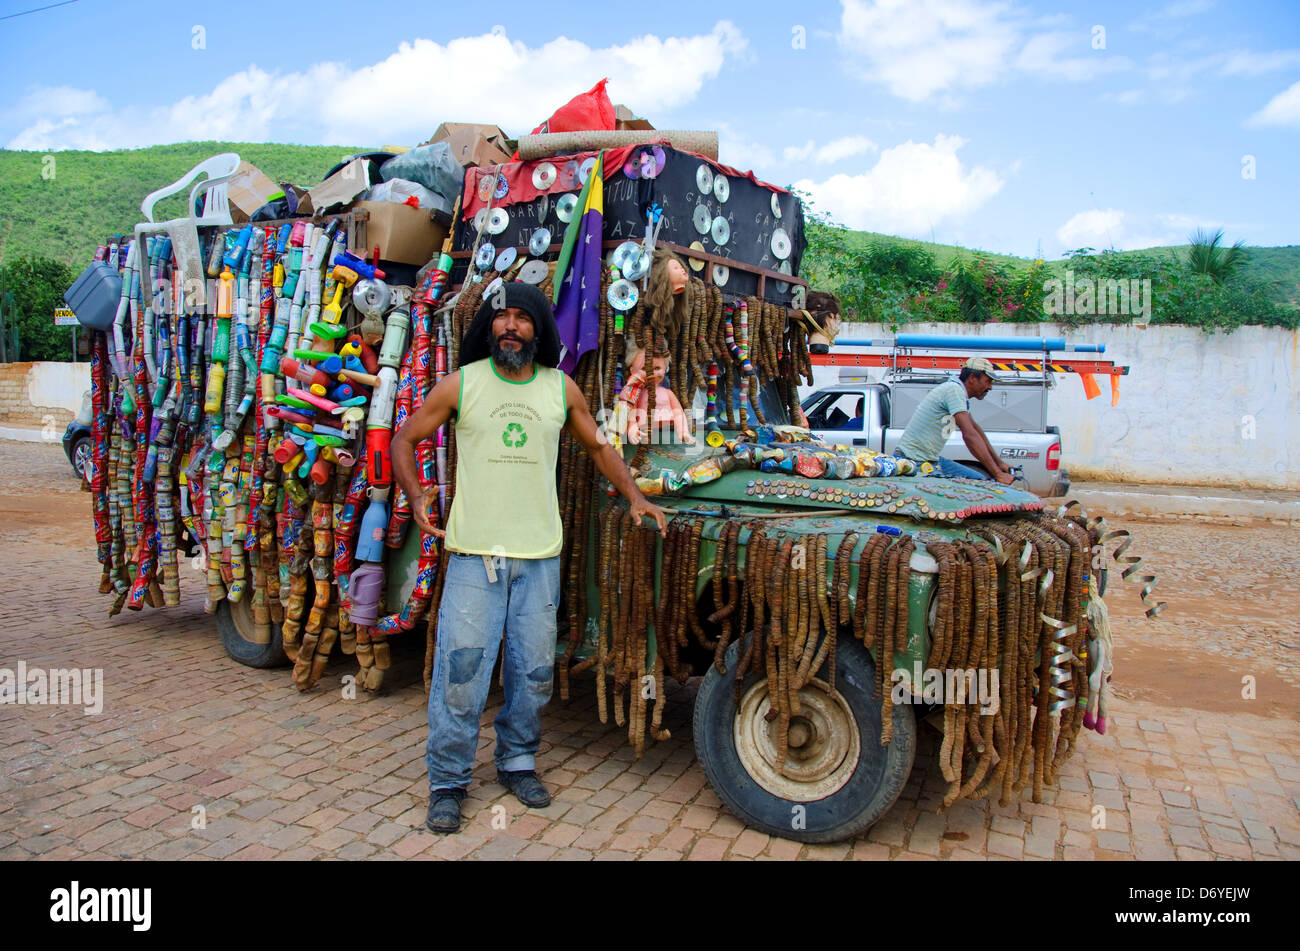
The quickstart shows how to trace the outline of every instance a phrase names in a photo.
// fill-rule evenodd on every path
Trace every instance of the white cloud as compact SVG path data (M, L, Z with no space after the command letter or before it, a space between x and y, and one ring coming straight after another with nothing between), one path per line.
M878 146L865 136L856 135L843 137L834 140L817 150L815 157L817 162L828 164L868 152L877 150Z
M816 152L816 146L814 140L810 139L802 146L788 146L783 150L782 157L785 163L796 163L809 161Z
M1287 89L1273 97L1260 111L1249 118L1246 124L1253 127L1272 126L1285 126L1300 127L1300 80Z
M40 87L17 102L9 112L9 116L30 119L49 119L53 116L75 116L105 111L110 104L96 91L66 86Z
M994 170L982 166L964 167L956 154L966 141L957 136L938 135L932 144L908 141L883 151L874 167L858 175L837 174L824 181L800 180L794 187L809 194L817 211L829 212L833 219L850 227L906 235L921 235L947 219L960 219L979 209L1002 188L1004 181Z
M1213 0L1177 0L1166 4L1158 10L1148 12L1129 25L1129 29L1135 32L1148 32L1164 36L1173 35L1184 28L1182 21L1206 12L1213 7Z
M830 164L878 149L877 145L866 136L854 135L836 139L819 148L811 138L802 146L787 146L782 153L782 160L788 164L806 163L810 161L820 164Z
M1071 248L1088 246L1097 247L1109 247L1114 244L1113 235L1122 228L1125 216L1124 212L1114 209L1102 210L1091 210L1078 213L1057 230L1056 237L1062 244Z
M1103 210L1088 210L1076 214L1057 230L1056 237L1064 249L1087 247L1099 249L1134 250L1153 247L1185 244L1189 234L1197 228L1213 229L1225 227L1224 222L1202 218L1183 213L1163 213L1148 215L1131 214L1117 209L1110 208Z
M1253 76L1286 69L1290 69L1300 65L1300 50L1293 49L1258 52L1248 50L1235 50L1227 53L1219 72L1223 75L1240 75Z
M1177 0L1177 2L1172 2L1165 5L1157 16L1171 19L1189 17L1206 12L1213 7L1213 0Z
M1085 81L1107 73L1122 71L1129 67L1128 59L1092 49L1087 41L1089 34L1083 31L1068 32L1054 31L1032 37L1026 41L1015 60L1014 65L1021 70L1033 75L1071 81ZM1070 56L1071 51L1079 51L1082 55Z
M713 127L717 129L719 137L719 160L724 164L740 169L761 169L776 164L776 157L770 148L738 131L726 121L712 123Z
M1000 76L1015 47L1019 29L1006 17L1011 7L1002 3L983 3L972 0L843 0L840 41L849 54L848 67L865 79L886 85L894 95L916 102L956 85L971 87L989 84Z
M320 62L301 72L277 74L253 65L222 80L209 92L158 105L116 108L95 93L63 87L35 87L8 115L23 124L7 147L32 149L133 147L196 139L270 140L301 143L378 144L423 141L447 115L447 103L487 104L485 116L513 134L526 133L566 101L607 75L609 95L643 115L665 111L692 101L726 63L742 54L748 42L732 23L720 20L708 34L662 38L649 34L599 49L562 36L536 48L511 40L501 31L439 43L423 38L401 43L393 54L376 63L355 68L340 62Z
M1144 70L1150 82L1148 88L1142 91L1141 98L1171 104L1181 102L1200 91L1193 83L1204 74L1232 77L1255 77L1300 66L1300 49L1283 49L1260 52L1247 49L1238 49L1197 54L1205 45L1199 42L1187 42L1178 47L1156 52L1148 57ZM1132 104L1137 101L1137 90L1115 96L1106 95L1124 104Z
M840 43L846 54L847 68L867 81L881 83L899 97L918 102L951 91L958 91L1003 81L1014 73L1050 79L1084 81L1104 73L1129 69L1127 58L1091 48L1091 30L1084 28L1035 32L1048 23L1059 24L1059 18L1030 22L1016 7L997 0L842 0Z

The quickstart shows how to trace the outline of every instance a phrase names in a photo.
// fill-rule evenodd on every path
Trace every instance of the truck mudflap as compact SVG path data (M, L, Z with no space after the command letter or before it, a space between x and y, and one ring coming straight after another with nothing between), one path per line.
M1057 480L1054 484L1049 497L1064 497L1068 495L1072 483L1069 474L1067 470L1061 469Z

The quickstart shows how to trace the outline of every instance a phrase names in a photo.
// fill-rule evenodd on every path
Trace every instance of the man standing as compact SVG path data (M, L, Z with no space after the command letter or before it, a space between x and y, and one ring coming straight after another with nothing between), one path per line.
M949 380L937 386L922 400L909 423L894 454L919 462L931 462L943 477L992 478L1002 484L1010 485L1015 481L1009 467L999 460L981 427L973 419L969 411L969 398L983 399L993 386L992 364L983 357L972 357L967 360L960 372L958 381ZM967 448L992 476L945 458L941 454L954 427L960 429Z
M562 534L556 487L556 466L561 429L566 429L591 455L599 471L629 500L633 517L650 516L666 534L665 513L642 497L622 459L599 431L575 382L559 369L560 341L550 303L537 287L511 282L480 307L461 342L461 368L438 383L391 441L395 477L412 502L413 518L424 532L443 537L427 515L437 493L420 490L413 447L454 416L457 441L456 489L446 528L447 573L438 615L437 642L428 707L429 735L426 754L431 796L426 823L433 832L456 832L460 825L460 805L472 775L481 717L504 628L503 680L506 703L496 719L498 780L527 807L544 808L551 798L533 770L541 733L541 710L552 694Z

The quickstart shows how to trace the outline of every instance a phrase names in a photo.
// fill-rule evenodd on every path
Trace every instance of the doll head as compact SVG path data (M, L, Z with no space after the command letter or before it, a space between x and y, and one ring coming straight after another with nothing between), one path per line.
M651 362L653 381L656 386L660 385L664 379L670 366L670 356L667 347L660 343L656 343L647 348L643 348L638 350L629 368L629 372L634 374L645 370L648 349Z
M656 335L674 339L689 315L693 304L693 294L686 266L676 254L663 248L655 250L650 270L648 286L643 299L646 307L651 327Z
M668 372L670 361L669 353L666 347L657 345L651 349L650 355L652 363L652 374L656 387L662 383Z
M810 350L814 353L826 353L833 342L840 326L840 304L838 298L827 292L814 291L807 294L807 311L811 316L814 328L809 337Z

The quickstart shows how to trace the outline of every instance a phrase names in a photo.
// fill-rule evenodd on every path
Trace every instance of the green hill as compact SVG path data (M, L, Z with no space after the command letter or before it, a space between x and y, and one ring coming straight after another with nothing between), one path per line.
M362 149L339 146L303 146L209 141L102 152L66 151L52 153L52 167L43 152L0 150L0 263L28 252L63 262L78 270L92 259L95 247L112 234L129 232L141 218L140 201L149 193L170 184L206 158L222 152L235 152L275 180L309 187L318 183L334 163ZM182 215L186 196L176 195L157 206L158 220Z

